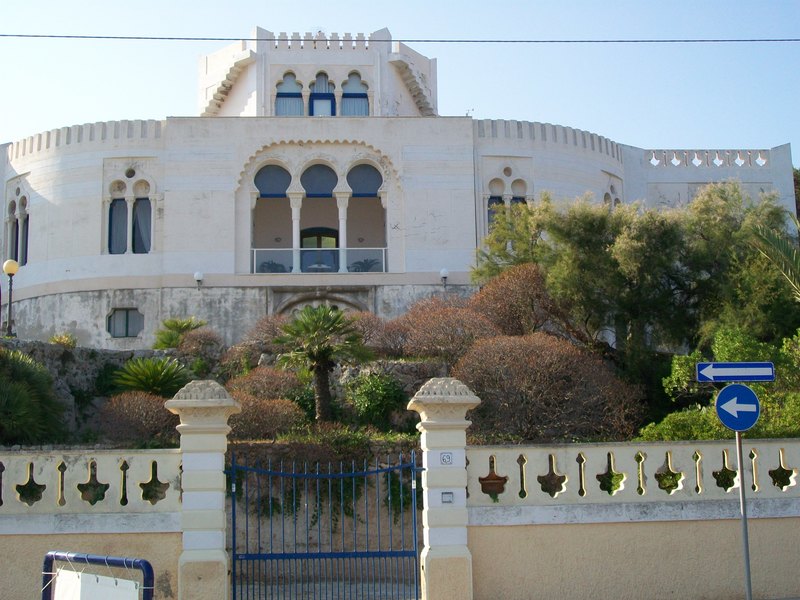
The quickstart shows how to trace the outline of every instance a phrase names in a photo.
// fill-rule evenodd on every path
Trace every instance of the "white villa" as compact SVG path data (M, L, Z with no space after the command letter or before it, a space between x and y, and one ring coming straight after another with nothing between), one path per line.
M736 178L750 195L775 190L786 209L795 210L790 145L757 149L644 149L625 145L594 133L546 123L439 116L437 109L437 64L381 30L369 35L277 35L257 27L252 42L238 42L200 60L199 115L156 121L125 120L69 126L0 145L0 177L5 211L0 239L1 259L15 258L21 266L13 281L13 328L20 338L45 340L55 333L73 332L81 345L115 349L149 347L163 319L196 315L234 343L263 315L290 312L303 305L327 302L349 310L368 310L385 317L396 317L414 300L441 292L444 269L448 291L470 293L469 271L488 226L489 210L497 203L532 202L545 190L564 202L589 192L610 207L639 200L652 207L686 204L703 184ZM7 318L8 278L2 277L2 321Z

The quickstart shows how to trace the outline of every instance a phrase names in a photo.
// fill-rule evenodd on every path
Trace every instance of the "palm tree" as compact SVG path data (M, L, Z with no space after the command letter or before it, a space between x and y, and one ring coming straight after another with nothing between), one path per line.
M306 367L312 372L315 397L315 414L317 422L331 420L331 411L332 399L329 378L329 373L338 362L358 362L370 358L370 352L364 345L360 334L353 325L353 320L346 317L344 313L337 308L326 306L313 307L307 306L291 320L280 328L285 332L275 339L275 343L287 350L278 356L278 364L283 367Z
M800 251L796 240L784 233L764 227L756 227L755 232L757 249L777 266L792 287L796 300L800 301ZM795 215L791 215L796 230L800 230L800 223Z

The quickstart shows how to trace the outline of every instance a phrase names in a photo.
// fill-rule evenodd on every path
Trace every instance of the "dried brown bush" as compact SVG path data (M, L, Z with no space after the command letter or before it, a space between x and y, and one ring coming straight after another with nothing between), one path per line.
M386 322L378 344L382 348L382 352L386 357L399 358L404 356L404 349L408 341L409 329L402 316L399 318Z
M431 298L416 303L401 319L408 331L403 353L407 356L420 356L440 358L451 366L468 350L476 340L499 335L499 330L485 317L465 307L465 302L459 299L446 301L438 298Z
M382 354L382 339L386 321L373 313L366 311L348 313L347 316L353 319L353 323L356 329L361 335L364 345L377 352Z
M219 377L223 382L245 374L249 372L257 366L261 353L259 345L252 342L242 342L231 347L224 353L219 362L218 373Z
M176 445L178 438L176 427L179 423L179 417L165 409L165 399L151 393L136 391L130 391L113 396L98 410L99 435L114 443L124 443L140 446L162 445L167 446Z
M224 344L219 334L209 328L203 327L185 333L181 339L177 349L178 357L183 363L188 365L201 376L207 374L216 368L225 350Z
M302 409L292 401L280 398L274 399L265 399L240 390L236 390L231 393L233 398L238 401L241 407L241 412L230 416L229 423L231 430L230 438L238 440L273 439L277 436L299 426L305 422L305 416Z
M294 398L304 387L298 378L293 372L266 366L260 366L246 374L227 381L226 388L231 392L241 392L249 394L263 400L280 398L289 399Z
M274 339L278 336L284 334L280 327L290 321L290 317L286 315L266 315L257 321L251 330L245 335L245 341L257 344L261 353L272 354L276 354L281 351L279 347L274 344Z
M536 264L530 263L512 267L493 278L468 300L468 307L491 320L505 335L522 335L539 330L547 323L555 309L555 305L546 290L544 275Z
M536 442L584 440L625 440L634 434L641 414L640 390L617 378L611 367L596 356L561 339L545 333L535 333L525 336L506 336L480 340L466 353L453 370L453 376L466 383L483 402L471 415L474 431L490 435L501 433Z

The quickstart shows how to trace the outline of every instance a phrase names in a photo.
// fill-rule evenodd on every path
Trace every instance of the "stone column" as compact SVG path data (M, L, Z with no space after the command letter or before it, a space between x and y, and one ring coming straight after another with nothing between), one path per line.
M350 192L335 192L337 202L339 227L339 266L338 273L348 272L347 263L347 213Z
M301 245L300 232L302 200L303 196L303 192L287 192L290 202L292 218L292 246L293 250L292 273L301 273L301 253L300 249Z
M227 600L229 596L228 557L225 549L226 533L226 490L224 470L224 459L227 446L227 435L230 430L227 421L229 416L240 411L238 403L230 397L224 388L214 381L192 381L179 391L174 398L165 403L166 408L180 417L179 433L182 458L182 526L183 550L179 560L178 579L178 600Z
M421 421L417 427L421 433L424 471L422 477L424 508L423 512L424 546L421 557L422 600L469 600L473 599L472 558L467 546L466 469L466 429L471 423L465 419L466 412L480 404L480 400L461 382L452 378L434 378L425 383L408 404L408 409L420 413Z
M135 196L126 196L127 215L126 248L126 254L132 254L133 229L133 207L135 200Z

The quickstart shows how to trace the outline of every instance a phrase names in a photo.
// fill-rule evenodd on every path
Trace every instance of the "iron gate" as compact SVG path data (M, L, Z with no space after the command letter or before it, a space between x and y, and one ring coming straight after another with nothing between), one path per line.
M237 463L234 455L228 472L231 494L232 596L234 600L253 599L300 599L419 600L419 558L417 540L417 472L413 451L410 457L381 461L332 465L284 464L251 465Z

